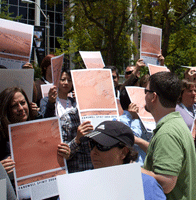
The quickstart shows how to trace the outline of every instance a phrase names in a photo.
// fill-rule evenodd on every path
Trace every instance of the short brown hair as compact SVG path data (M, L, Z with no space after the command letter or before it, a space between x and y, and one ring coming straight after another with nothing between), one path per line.
M196 83L189 81L185 79L183 79L182 82L182 87L180 95L178 102L179 103L183 102L182 101L182 96L184 92L185 89L190 89L191 86L193 86L191 85L196 86Z
M46 71L47 67L51 65L51 58L56 57L52 54L48 54L50 55L45 56L41 63L40 67L41 69L42 75L45 79L46 77Z

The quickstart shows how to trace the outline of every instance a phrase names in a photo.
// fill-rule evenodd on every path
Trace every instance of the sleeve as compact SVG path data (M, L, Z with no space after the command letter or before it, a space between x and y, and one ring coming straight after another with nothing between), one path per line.
M143 183L144 193L145 199L158 200L166 200L166 197L160 184L152 177L148 175L144 174L142 174L142 179Z
M69 159L71 159L80 148L81 145L76 143L75 141L75 137L77 134L77 128L80 123L81 122L76 120L79 120L79 117L74 120L75 123L73 123L70 119L68 114L66 113L61 116L60 120L62 135L63 142L67 143L69 146L71 150L71 153ZM73 128L71 133L70 131L71 127Z
M129 78L121 85L120 90L121 91L127 86L132 86L137 82L139 78L133 74L131 74Z
M178 176L181 169L184 157L182 146L179 139L174 135L168 133L164 134L164 133L157 137L154 148L153 159L153 166L152 166L154 170L152 170L156 173L170 175L174 176Z
M4 168L0 162L0 179L6 179L6 183L7 195L7 200L15 200L17 199L13 188L11 184L10 180Z
M43 118L54 117L55 115L55 103L51 103L48 101L48 97L44 97L46 98L41 99L40 104L40 112L43 117Z
M71 150L70 156L69 159L71 159L80 148L80 144L79 146L75 141L75 138L68 143L68 144Z
M132 120L131 126L132 132L133 130L134 135L140 138L141 138L142 134L142 130L141 121L139 119L136 119Z
M141 138L142 134L142 127L139 119L132 119L131 116L129 118L121 116L120 119L121 122L130 127L134 134L136 136Z

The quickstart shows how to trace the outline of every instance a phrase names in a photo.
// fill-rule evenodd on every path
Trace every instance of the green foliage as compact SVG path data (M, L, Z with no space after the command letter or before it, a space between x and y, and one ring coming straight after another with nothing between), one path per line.
M21 19L22 15L18 16L14 18L11 16L15 13L10 13L8 12L9 6L7 4L6 0L2 0L1 2L0 0L0 18L5 19L12 20L16 20L14 21Z
M154 1L150 0L139 0L139 5L137 10L138 14L138 18L140 22L140 24L144 24L162 28L162 53L165 58L165 65L169 67L172 72L176 72L181 78L184 70L181 66L195 66L196 58L194 54L196 46L195 45L196 32L195 25L195 16L196 2L193 0L178 0L180 1L172 0L167 1L163 0Z
M133 22L130 18L130 13L129 9L130 5L130 1L128 0L87 0L71 0L70 3L70 8L66 11L65 15L66 23L66 27L65 38L58 40L61 45L61 49L56 51L59 53L64 52L68 56L74 54L72 62L74 62L77 68L84 68L84 65L78 52L81 51L101 51L105 64L106 65L113 65L117 66L120 72L129 64L129 61L133 53L136 55L137 51L135 46L131 40L130 36L133 31L134 26Z
M42 74L41 76L41 67L40 69L39 64L33 62L32 65L34 69L34 80L39 79L37 78L41 78Z

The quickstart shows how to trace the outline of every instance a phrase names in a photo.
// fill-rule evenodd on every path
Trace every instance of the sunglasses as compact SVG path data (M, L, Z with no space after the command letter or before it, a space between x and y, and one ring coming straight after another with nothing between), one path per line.
M157 92L150 90L149 90L145 88L144 93L147 94L147 92L151 93L155 92L158 96L159 95Z
M128 75L132 74L133 71L126 71L125 74Z
M104 152L104 151L108 151L113 148L116 147L120 147L121 148L125 146L123 144L119 142L118 144L111 146L104 146L91 139L90 138L89 143L90 148L92 151L95 146L96 146L98 150Z

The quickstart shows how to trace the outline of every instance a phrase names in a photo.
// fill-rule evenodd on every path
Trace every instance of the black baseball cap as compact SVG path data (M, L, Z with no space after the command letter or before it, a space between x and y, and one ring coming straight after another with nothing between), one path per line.
M126 125L121 122L117 121L104 121L97 126L94 131L86 135L79 140L82 142L86 141L90 139L92 139L94 140L98 143L104 146L113 146L119 143L120 142L124 143L126 146L131 147L133 146L134 142L134 136L132 130Z

